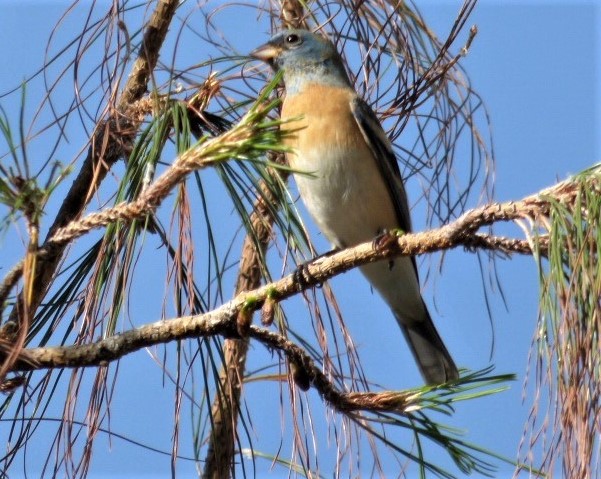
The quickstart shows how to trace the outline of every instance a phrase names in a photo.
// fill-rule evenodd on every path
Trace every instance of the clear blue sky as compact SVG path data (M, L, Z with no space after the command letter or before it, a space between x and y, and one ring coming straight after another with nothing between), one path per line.
M541 189L600 160L599 19L601 2L543 1L518 2L483 0L468 23L478 25L479 32L468 56L463 62L474 87L486 102L491 118L497 163L495 188L497 200L517 199ZM461 405L449 423L466 431L468 440L513 458L530 408L522 403L524 373L537 312L538 281L533 259L518 257L497 263L508 309L497 294L491 298L494 324L488 322L477 262L472 254L459 249L448 254L442 274L427 285L424 295L433 312L440 332L459 365L475 370L494 362L497 373L517 372L520 378L505 394ZM388 388L408 387L422 382L391 314L356 271L335 279L332 283L347 322L361 352L367 374ZM173 388L163 388L162 374L143 351L121 361L111 421L113 431L169 452L172 432ZM0 71L0 92L12 86L40 66L49 33L63 9L50 2L0 0L0 57L6 63ZM169 473L169 458L127 445L118 439L99 438L96 448L92 477L133 474L162 477ZM277 393L266 398L263 387L251 385L247 391L249 401L259 397L265 404L253 419L257 436L252 439L260 451L271 452L277 448L282 430ZM445 34L460 2L423 2L422 13L442 38ZM246 32L231 39L243 51L248 51L266 40L267 25L257 25L255 19L239 16L233 29ZM184 44L180 51L180 64L193 64L203 59L203 45ZM129 312L137 324L154 321L157 309L146 310L143 297ZM2 268L13 264L18 251L9 235L0 242ZM307 314L299 301L291 301L286 306L291 321L307 321ZM332 447L319 455L325 476L335 451ZM190 423L182 421L181 454L190 454L186 444ZM256 461L260 478L270 467L269 461ZM30 89L27 94L34 106L40 99L40 93ZM47 438L41 429L37 448L44 450ZM180 473L193 473L189 464L181 460ZM321 421L322 408L313 408L313 421ZM257 345L250 350L264 360L262 345ZM82 144L79 138L72 138L74 152ZM35 458L27 466L34 478ZM16 103L0 102L9 111ZM283 456L289 452L289 441L284 442ZM328 248L324 241L317 241L324 251ZM495 346L490 359L493 330ZM286 477L280 469L273 477ZM416 229L424 225L415 217ZM288 421L283 434L291 433ZM409 195L418 185L409 185ZM441 456L440 464L450 463ZM399 385L399 368L403 378Z

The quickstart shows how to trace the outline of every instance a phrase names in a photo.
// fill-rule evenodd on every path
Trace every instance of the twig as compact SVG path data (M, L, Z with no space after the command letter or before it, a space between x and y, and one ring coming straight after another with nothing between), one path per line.
M96 212L56 230L53 236L47 240L48 246L53 247L68 243L94 229L100 228L117 221L131 222L136 219L140 219L155 211L162 202L171 192L190 172L199 170L217 161L221 158L229 158L240 153L240 149L245 141L249 143L257 133L256 122L248 119L248 114L235 126L223 134L205 142L201 146L191 148L178 157L172 162L171 166L133 201L126 203L121 203L102 211ZM41 248L40 253L45 254L45 248ZM251 113L256 114L256 110Z

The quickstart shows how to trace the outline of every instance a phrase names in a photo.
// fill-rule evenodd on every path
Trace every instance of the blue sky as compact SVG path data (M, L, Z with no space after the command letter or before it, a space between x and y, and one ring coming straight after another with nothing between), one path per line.
M478 25L479 32L468 56L463 61L473 85L485 101L490 114L496 157L496 200L519 199L598 162L601 151L599 69L599 2L543 1L514 2L482 0L468 23ZM424 294L443 338L459 365L475 370L493 363L499 373L516 372L520 377L505 394L461 405L449 424L467 431L469 440L513 458L530 408L523 403L523 380L537 312L538 281L534 261L528 257L517 257L497 263L508 308L498 294L491 297L493 324L488 321L477 261L472 254L459 249L448 254L442 273L426 285ZM421 384L409 352L390 312L356 271L336 278L332 284L349 327L361 352L367 374L390 389ZM163 385L163 376L146 353L140 352L121 362L111 424L114 431L168 451L172 433L173 391ZM49 2L0 0L0 57L7 63L0 71L0 91L13 86L41 64L48 35L63 9ZM92 477L115 474L164 477L169 471L169 458L127 445L117 439L101 438L97 443ZM259 398L267 403L254 418L256 429L255 445L267 452L278 446L281 432L290 433L290 424L281 426L278 398L265 398L260 387L252 384L248 389L249 401ZM444 36L460 2L424 2L422 12L439 36ZM244 52L265 41L266 26L247 26L248 18L236 18L236 28L253 30L232 40ZM9 236L1 238L2 268L12 265L19 250ZM139 324L156 320L145 307L143 296L130 313ZM307 321L307 314L298 300L285 305L292 321ZM186 46L179 61L193 63L202 59L202 47ZM269 461L257 461L260 478L270 469ZM42 98L31 88L28 93L33 105ZM324 252L328 247L313 228L318 244ZM180 461L181 473L192 472L190 465ZM315 406L312 419L317 420L324 410ZM499 231L520 234L517 228L504 227ZM190 430L183 424L182 445ZM424 226L418 216L414 220L416 230ZM45 444L44 431L39 430L41 448ZM256 345L250 352L262 353L262 346ZM0 101L8 110L17 104ZM417 185L408 184L409 192L417 192ZM82 142L73 138L74 152ZM450 464L447 458L439 456L440 464ZM403 381L399 384L399 369L403 368ZM327 471L327 449L322 460ZM280 469L272 477L285 477ZM35 472L35 459L28 466Z

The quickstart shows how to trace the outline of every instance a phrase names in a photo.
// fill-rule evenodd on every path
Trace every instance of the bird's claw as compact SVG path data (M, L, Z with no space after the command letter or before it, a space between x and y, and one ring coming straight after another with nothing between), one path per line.
M374 249L387 249L396 244L397 240L398 234L400 230L394 229L395 230L382 229L373 241L373 245Z
M300 264L293 273L293 278L295 282L298 286L299 291L305 289L309 284L314 282L315 278L311 274L309 271L308 265L315 260L311 260ZM318 288L322 286L321 283L317 283L314 285Z
M379 250L386 250L390 249L396 245L398 236L403 233L402 230L398 229L390 230L386 229L382 229L374 240L372 244L374 249ZM394 266L394 260L390 259L388 263L389 270L392 270Z
M325 258L334 254L341 250L339 248L335 248L299 265L293 273L293 277L295 282L298 286L300 291L305 288L311 283L315 283L316 288L320 288L324 285L320 282L316 282L314 277L310 274L308 265L320 259Z

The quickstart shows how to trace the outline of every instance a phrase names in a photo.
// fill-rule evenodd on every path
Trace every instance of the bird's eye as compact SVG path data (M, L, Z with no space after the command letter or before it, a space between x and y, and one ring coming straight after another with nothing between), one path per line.
M289 34L286 38L285 40L288 45L292 46L296 46L302 44L302 40L299 35L295 34Z

